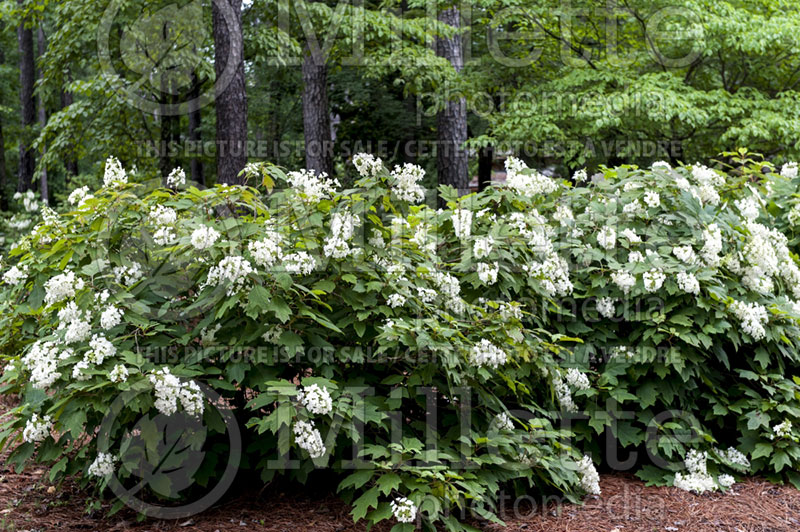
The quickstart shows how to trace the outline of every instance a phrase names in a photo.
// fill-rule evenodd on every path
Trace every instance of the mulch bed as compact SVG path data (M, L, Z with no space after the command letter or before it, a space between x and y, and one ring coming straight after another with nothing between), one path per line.
M582 506L523 498L516 503L508 502L500 513L506 526L471 520L472 525L488 532L630 532L634 531L695 532L800 532L800 492L790 486L778 486L757 478L736 484L728 494L695 495L675 488L647 487L632 475L610 474L601 476L602 497L588 497ZM18 475L3 463L0 469L0 532L105 531L163 532L168 531L220 532L239 531L284 532L306 531L321 532L351 532L367 530L363 523L353 524L349 507L334 496L310 496L301 492L282 492L277 486L259 493L260 486L255 486L244 494L222 502L199 515L175 521L146 520L140 523L132 511L125 510L108 519L101 511L91 516L85 513L87 494L71 481L55 486L48 483L45 468L31 468ZM394 523L383 523L372 531L387 532ZM7 399L0 398L0 414L8 407Z

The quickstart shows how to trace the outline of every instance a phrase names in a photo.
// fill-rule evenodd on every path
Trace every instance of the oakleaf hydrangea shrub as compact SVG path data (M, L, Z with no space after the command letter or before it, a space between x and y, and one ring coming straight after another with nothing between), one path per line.
M562 365L571 366L564 381L554 383L562 410L576 414L575 429L586 450L596 456L627 456L602 452L605 431L610 431L619 446L639 453L639 476L653 483L668 483L697 492L728 488L741 473L762 473L777 481L787 479L799 487L800 355L797 348L800 314L800 270L794 242L780 228L776 180L794 179L791 163L779 172L738 155L742 162L727 173L698 164L675 168L661 161L646 169L627 166L605 170L588 181L585 171L576 175L573 183L552 181L512 158L507 165L509 185L461 199L460 209L477 213L462 256L491 266L491 276L479 266L475 268L482 297L521 301L532 325L581 340ZM527 242L519 247L507 243L521 238ZM487 238L496 243L487 254ZM508 188L517 188L520 194L511 196Z
M3 392L18 394L22 401L0 427L0 444L13 449L8 460L19 468L32 462L48 465L53 480L76 475L102 492L113 480L127 486L138 482L140 451L130 444L132 436L150 446L159 438L158 416L183 416L206 425L205 442L187 441L187 450L206 453L191 482L149 487L139 496L158 504L179 488L185 498L214 485L231 453L242 453L242 468L258 473L264 482L280 477L305 484L323 467L341 476L339 491L353 506L354 519L393 520L401 528L442 523L454 531L462 527L451 508L467 505L480 516L494 520L497 497L502 490L557 490L572 498L600 491L592 460L571 446L572 432L561 428L558 400L572 385L589 394L589 381L559 365L568 340L542 328L536 310L506 296L528 283L527 276L513 276L499 266L528 243L494 244L488 240L480 244L482 271L458 255L473 228L492 226L487 212L426 208L421 169L411 165L388 170L366 154L354 161L360 177L353 189L342 190L336 181L305 171L284 173L276 168L250 164L244 172L275 190L228 185L199 191L175 171L164 189L137 184L117 160L109 158L101 190L73 192L66 213L51 213L10 251L0 294L0 343L5 364L1 382ZM232 414L242 434L242 449L230 449L220 409ZM499 190L509 204L530 202L518 190ZM491 281L507 287L494 298L484 286Z

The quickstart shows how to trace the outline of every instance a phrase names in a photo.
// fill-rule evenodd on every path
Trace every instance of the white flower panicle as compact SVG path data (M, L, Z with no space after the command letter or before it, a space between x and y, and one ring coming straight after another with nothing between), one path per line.
M768 321L768 314L765 307L754 302L748 303L734 300L730 307L733 314L740 320L742 330L749 335L755 340L762 340L766 335L766 331L765 326Z
M736 468L736 469L745 470L749 469L751 465L746 455L739 451L733 447L729 447L725 452L719 449L715 449L716 453L725 461L730 465Z
M591 386L587 375L576 368L568 368L565 377L567 384L572 388L578 390L588 390Z
M70 205L76 206L80 208L88 200L93 198L94 196L90 194L88 186L84 186L76 189L71 192L67 200Z
M116 383L125 382L129 376L129 372L127 368L121 364L117 364L109 373L109 381Z
M613 228L609 226L605 226L599 231L597 235L597 239L598 245L607 250L610 250L614 248L616 244L616 232Z
M417 509L416 505L411 501L404 497L400 497L393 500L390 505L395 519L400 523L412 523L416 520Z
M27 353L23 356L21 360L23 367L30 371L30 382L33 388L40 389L45 389L53 384L61 375L58 371L59 349L53 342L45 342L37 341L32 345Z
M478 277L484 284L491 285L497 282L497 279L499 271L499 267L497 261L492 263L477 263L477 269Z
M718 265L720 261L719 255L721 252L723 247L721 230L717 224L711 224L703 232L704 245L700 253L706 265L714 267Z
M204 396L197 383L191 381L184 383L176 376L172 374L168 368L164 367L150 375L149 379L154 388L156 398L155 407L161 413L168 416L177 412L179 403L189 415L199 417L204 412Z
M686 246L674 247L672 253L681 261L687 264L695 264L697 259L694 251L691 245L684 245Z
M512 420L507 412L502 412L494 417L491 425L500 431L511 431L515 428Z
M644 201L647 206L651 208L656 208L660 206L660 196L657 192L653 191L647 191L644 196Z
M613 318L615 315L615 299L608 297L604 297L597 300L597 310L600 315L605 318Z
M289 172L287 175L287 180L294 189L303 196L306 203L316 203L335 194L338 187L342 186L337 179L328 179L327 173L316 174L310 170L302 169L304 170Z
M105 359L112 357L116 354L116 348L105 336L96 334L95 333L89 343L91 350L86 353L85 359L95 365L101 365Z
M534 170L529 169L521 160L511 156L505 160L506 174L506 186L521 195L531 197L537 195L551 193L558 189L558 183L554 180Z
M769 435L770 439L781 438L791 438L792 434L792 422L788 420L783 421L783 422L772 427L773 433Z
M309 412L320 415L327 415L332 411L333 407L331 396L326 387L321 387L317 384L313 384L303 388L298 394L298 399Z
M137 262L134 262L128 266L123 265L114 267L112 271L113 274L117 283L127 287L130 287L140 281L144 276L144 272L141 264Z
M633 229L627 228L620 232L620 236L625 238L632 244L637 244L642 243L642 239Z
M395 293L390 295L387 299L387 304L392 308L402 307L406 303L407 299L406 297L397 293Z
M46 415L40 419L36 413L33 413L31 417L27 422L22 434L23 437L23 441L30 443L36 443L44 441L50 434L53 424L50 416Z
M496 346L486 339L482 339L479 344L472 347L470 354L470 362L478 367L489 366L495 369L507 362L508 356L503 350Z
M227 295L231 296L242 291L247 283L249 276L253 271L250 262L243 257L234 255L223 258L218 264L209 270L206 281L200 287L201 289L210 286L227 286Z
M283 265L286 271L291 274L310 275L316 267L316 262L313 257L306 252L301 251L284 256Z
M455 209L452 214L452 221L455 233L457 237L462 239L471 237L472 223L473 215L472 211L465 209Z
M352 161L358 172L363 177L374 177L383 167L383 163L381 159L377 158L370 154L364 153L359 153L354 156Z
M102 312L100 320L100 324L103 329L109 330L121 323L123 314L122 310L112 305L110 305Z
M573 175L573 180L578 183L584 182L587 181L588 177L587 171L584 167L583 169L577 170Z
M313 459L322 457L326 451L320 432L314 426L313 421L297 421L294 425L293 430L295 438L295 443L301 448L307 451L310 457Z
M676 488L701 494L710 491L716 491L721 487L727 488L733 485L734 479L729 475L720 475L716 481L707 471L707 460L708 456L707 452L701 452L691 448L687 453L684 462L689 473L676 473L673 484Z
M110 156L106 161L104 172L104 187L110 187L116 184L125 184L128 180L127 175L121 164L117 158Z
M752 221L758 218L760 210L760 204L754 195L747 198L739 200L735 200L735 204L744 219Z
M581 486L584 491L590 494L597 495L601 495L601 489L599 485L599 475L590 456L586 455L578 462L577 466L580 477Z
M172 188L178 188L186 184L186 176L185 172L181 167L177 167L172 170L166 179L166 183L167 187Z
M26 280L28 276L28 266L24 264L21 268L17 266L13 266L7 271L3 275L3 283L10 285L16 285L20 284Z
M118 459L109 453L100 452L88 469L88 473L89 475L102 478L107 477L113 474L115 470L115 463Z
M248 249L254 261L258 266L266 268L271 267L282 257L282 253L281 246L282 238L279 233L272 231L267 231L265 237L260 240L248 243Z
M220 237L220 233L212 227L206 226L204 225L194 230L191 235L191 244L195 249L200 251L205 250L213 246Z
M694 294L699 294L700 288L699 283L697 279L693 274L685 272L679 272L677 275L677 283L679 288L683 291L687 293Z
M785 178L794 179L798 176L798 163L793 161L788 162L782 166L780 174Z
M662 286L667 276L659 269L654 268L647 272L643 273L643 283L646 291L652 293L658 291Z
M633 287L635 286L636 282L636 277L632 274L628 272L623 270L611 272L612 281L624 294L628 294Z
M480 259L488 257L491 252L493 248L494 243L494 239L490 236L485 237L477 238L473 244L473 254L475 258Z
M553 383L554 390L558 401L563 410L569 412L576 412L578 408L573 398L569 385L560 378L554 378Z
M393 182L392 192L399 200L411 203L419 203L425 199L425 189L418 183L424 178L425 172L421 167L410 163L405 163L404 165L395 167L391 174Z
M50 305L62 301L65 299L75 297L76 292L84 288L84 281L76 276L73 271L65 271L67 272L54 276L45 283L45 304Z

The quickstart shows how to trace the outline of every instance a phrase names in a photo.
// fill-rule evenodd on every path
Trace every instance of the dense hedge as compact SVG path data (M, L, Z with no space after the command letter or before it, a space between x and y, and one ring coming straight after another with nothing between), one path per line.
M20 465L32 460L51 465L53 479L80 473L103 489L110 480L136 481L138 455L128 456L130 434L143 414L201 416L208 430L207 454L194 477L197 491L220 480L220 464L230 453L219 412L232 413L243 432L242 465L267 481L280 474L305 483L321 465L341 476L340 492L354 504L354 518L396 519L398 529L441 522L453 530L461 527L449 508L468 503L478 515L491 519L500 489L555 489L571 497L599 490L592 460L615 467L616 445L641 451L636 465L642 478L692 490L727 489L739 473L760 472L798 484L800 395L798 356L800 275L794 250L792 205L781 198L798 187L791 165L780 175L744 154L728 174L701 166L607 169L590 179L581 171L572 182L549 179L510 157L506 183L463 198L444 188L445 209L426 207L421 170L411 164L389 171L367 154L354 158L359 177L352 190L304 171L287 173L266 165L250 165L245 171L256 188L222 187L202 191L185 185L180 171L169 176L170 189L131 183L115 159L106 164L106 186L90 195L84 189L70 196L75 208L61 215L46 209L43 223L13 247L1 294L0 345L7 361L2 391L22 394L23 400L0 434L4 445L17 445L10 459ZM98 432L115 397L131 393L108 430ZM603 432L610 431L619 442L606 449ZM207 388L223 398L209 408ZM166 493L152 485L152 501Z

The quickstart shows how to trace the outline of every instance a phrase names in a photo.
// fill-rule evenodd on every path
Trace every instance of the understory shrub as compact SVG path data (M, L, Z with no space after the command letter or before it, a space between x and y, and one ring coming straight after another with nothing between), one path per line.
M442 523L452 530L464 527L450 510L468 505L476 515L493 520L500 491L557 490L572 498L599 491L593 461L616 469L636 467L642 479L694 491L725 490L742 474L756 472L798 485L800 392L797 349L800 283L792 221L797 187L796 168L789 164L779 172L740 151L727 172L698 165L674 168L662 162L645 169L622 165L590 177L579 171L572 181L550 179L509 157L506 182L462 198L446 187L440 191L447 208L427 207L421 169L409 164L390 171L368 154L353 158L359 177L351 190L306 171L284 173L269 165L248 165L245 171L256 187L187 188L180 172L169 175L167 188L132 183L114 158L106 164L106 186L90 195L86 189L69 198L75 208L60 215L45 209L43 222L13 247L3 279L0 343L6 362L2 391L20 394L23 401L2 427L2 443L15 447L10 459L20 466L33 460L50 466L52 478L81 474L100 488L140 479L141 455L130 451L132 439L157 438L157 415L201 418L207 429L204 458L194 475L196 490L215 484L231 451L222 417L231 416L242 431L241 464L267 481L283 475L301 483L313 481L318 466L334 471L356 519L395 519L399 530ZM158 476L147 496L158 502L177 488ZM625 464L616 458L618 447L639 453ZM103 423L118 397L128 398L113 413L113 423Z

